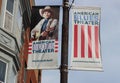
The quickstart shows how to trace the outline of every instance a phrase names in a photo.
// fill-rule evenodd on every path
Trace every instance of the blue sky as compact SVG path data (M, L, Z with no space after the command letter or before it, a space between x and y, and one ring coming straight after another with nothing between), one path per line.
M69 70L68 77L68 83L120 83L120 0L75 0L74 4L77 6L94 6L101 7L101 25L100 30L101 44L102 60L103 68L104 72L86 71L73 71ZM60 74L59 70L43 70L42 75L42 83L60 83ZM63 3L61 1L63 0L36 0L36 5L47 4L45 5L52 4L59 4ZM73 0L70 0L70 4L71 2Z

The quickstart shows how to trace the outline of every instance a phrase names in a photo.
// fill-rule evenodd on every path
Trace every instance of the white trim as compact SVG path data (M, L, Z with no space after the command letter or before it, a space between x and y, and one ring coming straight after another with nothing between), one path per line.
M4 29L5 19L5 14L7 2L7 0L2 0L2 4L1 11L1 18L2 18L1 25L2 29ZM3 16L4 17L2 17L2 16Z
M12 12L11 14L7 9L6 12L12 16L13 16Z

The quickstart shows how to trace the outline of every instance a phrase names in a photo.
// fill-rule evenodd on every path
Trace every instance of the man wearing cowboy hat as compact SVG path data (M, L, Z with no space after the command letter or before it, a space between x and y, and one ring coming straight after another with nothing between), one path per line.
M35 28L32 29L31 34L31 38L37 39L40 40L51 39L55 39L54 36L55 38L54 32L57 28L58 23L57 19L54 19L52 18L53 12L51 8L52 7L47 6L43 9L41 9L40 8L39 13L43 18L35 27Z

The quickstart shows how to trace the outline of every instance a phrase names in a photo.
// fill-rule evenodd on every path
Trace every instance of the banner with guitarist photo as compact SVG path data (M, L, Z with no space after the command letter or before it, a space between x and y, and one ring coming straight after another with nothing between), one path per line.
M60 7L58 6L33 6L32 10L31 23L31 35L30 35L31 37L28 49L28 65L27 69L53 69L58 68L58 32L59 28L58 30L59 22L59 15Z

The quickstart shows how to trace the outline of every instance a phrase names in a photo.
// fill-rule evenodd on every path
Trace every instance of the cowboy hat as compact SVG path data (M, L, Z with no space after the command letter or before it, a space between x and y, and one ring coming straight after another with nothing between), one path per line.
M44 15L42 14L46 11L48 11L52 13L53 12L50 6L46 6L44 9L40 9L39 12L42 17Z

